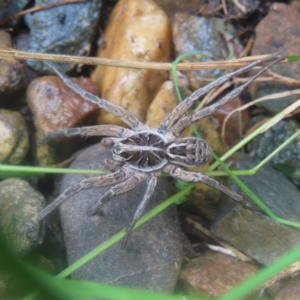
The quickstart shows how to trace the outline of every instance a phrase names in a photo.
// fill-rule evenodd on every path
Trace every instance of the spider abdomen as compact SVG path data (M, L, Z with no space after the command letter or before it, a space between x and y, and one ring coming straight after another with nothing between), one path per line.
M212 149L205 140L198 138L188 137L190 138L180 138L175 141L168 146L167 151L167 155L170 162L176 164L192 167L200 166L206 163L210 158L212 153Z
M156 170L160 169L169 162L166 157L165 145L166 141L163 136L157 133L149 131L142 131L134 134L127 138L122 139L115 143L111 149L113 154L114 159L118 161L125 162L135 169L142 171L150 172Z

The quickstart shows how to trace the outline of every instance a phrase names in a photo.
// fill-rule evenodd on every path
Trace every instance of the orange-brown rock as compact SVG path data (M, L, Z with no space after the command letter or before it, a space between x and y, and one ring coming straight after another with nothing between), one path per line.
M98 106L85 100L74 92L63 83L60 78L53 76L43 76L31 82L27 89L28 105L34 116L34 122L36 129L36 159L39 165L50 165L65 159L68 155L74 151L74 139L60 140L59 144L53 141L45 145L38 144L43 137L50 132L81 126L91 125L95 123L100 111ZM86 78L76 78L72 80L82 88L94 94L97 94L96 89L91 81Z
M107 27L104 32L102 45L98 52L98 57L131 61L162 62L169 62L171 59L171 34L170 25L166 14L156 3L150 0L121 0L117 4L111 14ZM100 93L104 99L111 101L123 107L132 113L144 123L146 119L146 114L151 101L154 97L162 83L166 78L164 72L153 70L137 70L128 68L103 67L99 65L93 73L91 78L98 88ZM97 123L125 125L118 118L102 110Z
M241 261L237 258L220 253L211 251L208 251L199 257L193 259L182 269L180 277L183 282L184 286L192 296L209 297L218 297L229 291L250 277L256 274L258 268L253 265Z

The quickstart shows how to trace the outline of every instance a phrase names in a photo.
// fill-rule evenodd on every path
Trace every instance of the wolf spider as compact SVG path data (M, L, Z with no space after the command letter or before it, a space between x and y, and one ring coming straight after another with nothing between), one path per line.
M205 140L193 137L179 138L185 128L200 119L211 114L226 103L239 95L246 87L271 66L282 60L286 56L275 53L223 76L207 85L195 91L175 108L156 129L150 129L129 112L123 108L101 98L95 96L82 89L55 68L52 64L45 62L62 80L67 86L86 100L96 104L101 108L115 115L128 125L130 129L114 125L101 125L64 130L50 133L40 142L44 143L53 138L79 135L84 136L108 136L100 142L111 150L113 158L104 161L105 168L113 173L102 176L87 178L65 190L61 195L39 213L40 220L47 216L54 209L67 199L81 190L108 186L112 186L87 212L87 216L92 216L114 196L125 193L133 189L143 180L147 180L147 187L143 198L137 208L132 221L127 228L123 246L136 222L141 216L154 191L158 178L163 171L178 179L187 182L202 182L225 193L233 199L247 207L242 196L213 179L200 173L186 171L178 166L189 167L197 167L206 163L211 158L212 150ZM272 61L261 69L244 83L230 92L217 102L200 110L183 116L198 98L229 80L234 76L241 74L266 61Z

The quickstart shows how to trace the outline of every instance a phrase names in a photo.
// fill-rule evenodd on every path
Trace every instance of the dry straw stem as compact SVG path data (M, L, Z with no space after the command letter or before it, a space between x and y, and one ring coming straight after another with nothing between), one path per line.
M280 280L289 276L294 275L300 270L300 261L296 261L296 262L290 265L289 266L289 267L278 273L278 274L262 284L258 286L253 290L251 294L252 294L256 291L257 291L268 288L269 287Z
M200 109L205 106L211 103L226 90L232 86L236 85L237 84L245 83L249 78L249 77L246 78L235 78L232 80L223 84L223 85L218 88L212 90L208 93L206 95L201 102L197 108L198 109ZM292 78L282 76L276 73L269 70L266 72L270 72L269 76L262 76L254 80L254 82L278 82L291 86L300 86L300 81ZM201 80L211 82L215 79L209 78L204 78ZM236 110L232 112L233 114Z
M273 99L280 99L284 97L289 97L287 96L293 95L300 94L300 89L296 89L292 91L287 91L279 93L276 93L262 97L258 99L235 109L228 114L224 120L222 128L222 139L224 140L225 136L225 132L227 123L232 114L239 112L260 102ZM300 99L295 102L283 110L284 114L279 118L274 121L266 130L271 127L278 122L283 119L283 118L288 116L300 106Z
M249 262L252 260L248 256L243 253L229 244L225 242L220 240L210 231L204 227L199 223L195 221L190 218L186 218L186 220L189 224L193 225L196 229L200 231L207 236L214 240L221 245L226 249L227 249L231 252L237 257L243 261Z
M139 69L172 70L172 63L148 62L127 61L93 57L72 56L68 55L50 54L39 53L20 51L9 48L0 48L0 60L13 61L20 59L27 60L43 60L64 63L70 63L92 65L99 65L117 67ZM227 61L206 62L194 63L179 63L177 66L177 70L191 70L214 69L232 69L239 68L259 59L266 57L268 55L259 55L257 56L246 57ZM287 59L286 59L281 62L287 62Z

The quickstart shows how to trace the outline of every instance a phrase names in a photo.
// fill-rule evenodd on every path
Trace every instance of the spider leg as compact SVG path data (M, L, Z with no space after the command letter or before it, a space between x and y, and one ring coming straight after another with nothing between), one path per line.
M126 233L122 243L123 250L125 246L130 233L137 221L141 216L145 208L152 196L154 192L157 182L158 172L155 173L151 173L149 177L147 179L147 188L144 195L143 199L138 206L135 212L133 219L130 224L126 229Z
M204 117L209 115L218 109L226 103L240 95L243 90L258 77L263 73L269 68L286 57L286 54L282 54L276 59L264 67L260 69L257 73L250 78L243 84L236 88L230 92L217 102L211 105L200 110L190 114L179 120L170 130L172 132L173 140L180 136L184 129L191 124Z
M80 127L57 131L58 132L51 132L46 135L41 141L40 139L40 144L44 144L48 142L50 140L54 138L67 137L77 136L77 135L89 137L87 136L105 136L118 137L123 138L129 136L134 133L132 130L124 128L119 126L113 125L96 125L94 126Z
M88 216L92 216L104 205L109 202L111 198L117 195L125 193L135 188L147 175L147 174L139 172L135 173L129 178L125 181L116 185L108 190L96 203L87 210L87 214Z
M248 71L255 66L267 61L274 59L280 53L274 53L262 59L258 60L230 73L226 74L223 76L203 87L195 91L188 97L183 101L176 106L173 110L158 127L158 132L163 133L169 130L183 115L193 104L200 97L207 93L211 90L221 85L225 82L229 80L234 76L239 75Z
M67 189L61 194L51 203L39 213L38 218L40 221L44 218L57 207L73 195L84 189L97 188L106 186L113 185L120 182L129 177L132 173L131 167L125 166L119 170L111 174L106 175L102 176L93 177L85 179Z
M189 172L184 170L177 166L172 164L169 164L164 167L164 171L168 173L172 176L183 181L188 182L202 182L207 185L219 190L231 197L234 200L242 204L244 203L243 196L231 190L217 181L203 174L194 172Z
M102 164L106 171L107 170L111 172L116 172L121 167L123 163L119 162L109 158L105 159L104 160L102 163Z
M117 105L102 98L100 98L84 90L72 81L59 71L56 68L53 64L46 61L42 61L50 68L61 78L64 83L76 93L82 97L86 100L96 104L101 108L108 112L113 114L119 118L134 130L144 130L148 127L141 122L133 115L129 112L123 108Z

